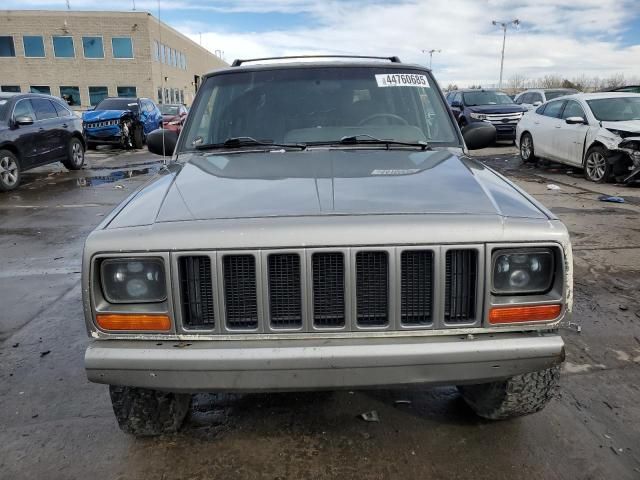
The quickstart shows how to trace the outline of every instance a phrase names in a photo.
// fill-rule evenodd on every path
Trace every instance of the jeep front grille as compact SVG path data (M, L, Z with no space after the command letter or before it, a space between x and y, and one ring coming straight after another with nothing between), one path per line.
M482 246L461 247L355 247L312 249L260 250L241 252L205 252L176 254L177 284L181 287L174 297L181 307L174 310L179 314L178 330L208 330L218 333L253 332L260 333L284 333L288 332L433 329L480 326L483 261Z

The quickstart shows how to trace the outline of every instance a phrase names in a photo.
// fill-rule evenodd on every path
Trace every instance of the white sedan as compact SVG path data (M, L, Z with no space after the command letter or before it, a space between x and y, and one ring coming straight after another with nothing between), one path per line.
M614 179L625 183L634 180L640 180L640 94L607 92L589 94L581 93L552 100L525 114L517 125L516 140L523 162L532 162L542 158L584 169L584 174L587 179L596 182L604 182Z

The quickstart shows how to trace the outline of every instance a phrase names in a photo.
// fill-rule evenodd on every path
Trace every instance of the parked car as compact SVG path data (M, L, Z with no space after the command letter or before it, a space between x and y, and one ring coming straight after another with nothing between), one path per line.
M623 92L636 93L640 93L640 85L630 85L628 86L620 87L609 90L609 91L614 92Z
M85 141L83 135L81 119L74 115L65 103L59 98L47 95L25 93L21 94L0 93L0 192L12 190L19 186L22 172L43 165L59 161L68 169L73 170L80 169L84 163Z
M147 134L162 126L162 114L153 101L147 98L119 97L104 98L93 110L85 111L82 116L84 124L84 129L89 149L95 149L96 145L105 144L117 145L123 148L132 148L139 149L143 147Z
M520 104L530 110L546 102L559 97L579 93L579 91L575 89L565 88L556 88L554 89L530 89L520 93L515 98L515 103Z
M518 122L527 110L513 101L507 94L498 90L484 89L464 89L450 92L446 98L461 128L475 122L487 122L493 124L497 132L497 140L508 140L513 141L515 137L515 128Z
M159 107L162 114L162 127L169 130L173 130L177 132L180 132L188 114L187 107L182 104L163 104Z
M140 436L176 432L187 414L192 393L366 388L405 385L454 384L476 414L495 420L533 413L543 408L553 395L565 346L557 328L572 312L572 259L568 231L558 218L505 178L467 155L467 149L484 148L495 141L495 128L487 122L473 122L460 130L430 70L402 63L398 58L327 62L314 57L303 63L262 64L236 60L231 67L205 75L182 133L159 130L148 135L150 152L174 156L154 181L119 205L86 240L82 269L85 320L91 340L84 357L88 380L109 385L115 417L123 430Z
M640 170L640 94L616 92L607 93L577 94L547 102L525 116L517 127L517 139L522 160L526 162L532 162L539 158L543 158L584 169L584 174L587 179L596 182L605 182L613 178L621 182L637 181Z

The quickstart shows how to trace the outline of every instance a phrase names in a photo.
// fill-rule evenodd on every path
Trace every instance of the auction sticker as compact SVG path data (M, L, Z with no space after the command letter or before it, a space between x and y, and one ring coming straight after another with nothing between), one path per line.
M415 87L428 88L429 86L428 80L426 75L414 74L376 74L375 76L378 87L405 87L403 86Z

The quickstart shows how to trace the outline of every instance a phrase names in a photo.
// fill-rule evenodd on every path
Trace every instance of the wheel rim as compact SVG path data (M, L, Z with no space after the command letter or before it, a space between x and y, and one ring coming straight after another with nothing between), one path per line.
M524 160L528 160L531 154L531 141L530 137L526 136L522 139L521 146L521 155Z
M599 181L604 177L606 169L606 159L601 153L597 152L592 152L587 159L586 166L587 174L589 178L595 181Z
M77 166L82 164L84 159L84 153L82 147L79 142L74 142L72 146L72 159L73 163Z
M7 186L12 186L16 184L18 179L18 166L14 159L8 156L0 158L0 180Z

